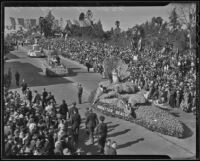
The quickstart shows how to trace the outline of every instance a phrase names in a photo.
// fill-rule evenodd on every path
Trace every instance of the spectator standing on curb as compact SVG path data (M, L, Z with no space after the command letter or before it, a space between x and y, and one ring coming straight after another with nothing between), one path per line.
M18 71L17 70L15 74L16 86L19 87L20 75Z
M78 84L78 101L80 105L82 102L82 98L83 88L81 84Z
M79 146L78 145L78 140L79 132L81 121L81 117L77 110L74 110L74 113L72 117L71 118L72 128L75 141L75 147Z
M47 103L46 99L48 94L45 88L43 89L42 98L42 106L44 110L46 108L44 107L48 104Z
M99 123L99 121L96 113L93 113L92 109L90 109L90 113L88 115L86 119L86 127L89 131L90 138L92 145L94 142L94 131L96 127Z
M65 100L63 100L61 106L60 104L59 111L60 113L62 118L65 119L66 119L68 115L67 116L68 112L69 112L67 102L66 104Z
M109 150L111 146L111 140L109 138L106 142L104 150L104 155L108 155Z
M69 119L71 119L72 115L73 117L74 111L78 111L78 108L76 107L76 103L75 101L72 105L72 106L69 110Z
M23 92L24 96L27 89L27 84L23 78L23 80L21 85L22 89L22 94Z
M107 152L107 155L117 155L116 147L117 149L117 143L114 141L113 141L110 147Z
M96 132L96 133L98 137L98 141L99 151L97 152L101 152L99 153L104 154L104 150L107 134L107 125L108 124L104 123L105 118L104 116L100 116L100 118L99 118L101 122L97 127Z
M12 81L12 75L11 68L9 68L8 73L8 80L9 84L8 82L10 88Z

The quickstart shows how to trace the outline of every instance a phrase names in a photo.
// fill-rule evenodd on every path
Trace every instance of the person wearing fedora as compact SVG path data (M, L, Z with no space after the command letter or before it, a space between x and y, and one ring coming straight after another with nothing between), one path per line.
M79 131L81 122L81 117L79 113L77 113L79 112L75 110L73 115L72 116L71 120L72 128L73 133L75 141L75 148L77 146L78 142Z
M107 134L107 125L108 124L104 123L105 118L104 116L100 116L99 118L101 122L97 127L96 129L96 133L98 137L98 141L99 151L97 152L101 152L99 153L104 154L104 150Z
M86 129L90 130L89 131L90 138L92 145L94 142L94 130L99 123L99 121L97 115L97 114L92 111L92 108L90 108L89 111L90 111L88 115L87 116L86 121L85 125L86 123Z

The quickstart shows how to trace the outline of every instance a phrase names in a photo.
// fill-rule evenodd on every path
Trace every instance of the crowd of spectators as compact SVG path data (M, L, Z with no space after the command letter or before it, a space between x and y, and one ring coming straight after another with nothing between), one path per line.
M51 92L47 92L45 87L41 95L37 90L34 90L34 94L23 78L21 86L22 92L22 96L15 90L9 90L9 88L4 86L4 132L4 154L7 156L40 155L91 155L95 154L104 155L116 155L116 142L113 143L113 147L107 145L104 153L104 148L107 135L107 129L106 134L102 135L99 130L101 125L107 126L103 123L99 123L94 127L92 135L95 135L97 139L99 148L101 148L101 151L90 151L84 152L84 143L80 142L80 136L83 137L83 132L88 133L87 129L89 129L91 124L93 124L92 119L90 119L94 113L90 110L87 111L86 121L85 125L87 128L80 133L79 131L83 116L81 116L75 102L68 106L64 99L60 105L57 104L54 96ZM102 117L105 120L104 116L100 116L100 121ZM93 146L96 146L93 141ZM91 135L89 130L89 134L87 136Z
M139 51L135 51L128 48L117 48L112 46L105 43L95 42L89 42L81 40L71 39L72 38L64 39L59 38L55 39L43 39L38 42L43 48L55 50L59 50L62 55L70 59L86 65L87 63L91 64L96 72L103 74L103 60L107 57L113 56L117 56L124 60L128 64L131 75L129 80L138 85L140 89L143 89L149 92L148 98L153 100L159 104L168 104L172 107L181 108L183 111L188 112L196 111L196 72L195 55L189 54L189 51L184 53L176 51L171 50L167 45L165 48L167 52L157 51L151 47L143 47L143 50Z

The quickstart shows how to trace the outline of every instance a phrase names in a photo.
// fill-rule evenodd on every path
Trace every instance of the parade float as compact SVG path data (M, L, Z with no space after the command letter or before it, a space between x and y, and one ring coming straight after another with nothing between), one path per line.
M55 52L49 52L48 55L47 60L46 58L43 62L43 72L44 72L46 76L53 77L63 77L68 75L69 73L68 69L62 64L64 63L61 63L59 55L54 51Z
M126 120L135 123L148 129L155 132L180 138L184 137L185 130L182 122L181 122L174 116L165 110L160 108L151 102L148 101L144 96L144 91L140 91L137 86L127 80L130 74L127 70L128 66L119 58L115 57L106 58L103 63L105 75L109 80L108 81L100 82L98 88L91 92L89 97L89 101L94 109L106 115Z
M29 57L38 58L42 58L46 57L45 53L44 52L40 47L38 44L34 44L33 46L32 44L32 49L28 51L28 55Z

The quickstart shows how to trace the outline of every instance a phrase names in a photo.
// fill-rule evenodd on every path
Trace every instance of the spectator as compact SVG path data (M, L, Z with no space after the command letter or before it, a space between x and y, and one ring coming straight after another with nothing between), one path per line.
M19 87L20 75L18 71L17 70L15 74L16 86Z
M68 109L68 105L66 103L64 99L62 103L60 106L60 107L59 111L63 119L66 119L68 115L67 115L69 111Z
M23 78L23 80L21 85L22 89L22 94L23 92L24 96L27 89L27 84Z
M78 111L78 108L76 106L76 102L73 102L72 106L69 110L69 116L70 120L71 118L74 113L74 111Z
M109 138L106 142L104 150L104 154L107 155L108 155L110 147L111 147L111 140Z
M73 133L75 140L75 147L77 147L78 141L79 132L81 121L81 117L77 110L74 110L74 113L71 118L72 127Z
M85 122L86 126L86 127L89 131L90 138L92 145L94 142L94 130L99 123L99 122L98 118L95 112L94 114L92 110L90 107L90 112L87 117L86 120L86 124Z
M78 84L78 101L80 105L82 102L82 98L83 88L81 84Z
M104 123L105 118L104 116L100 116L100 118L99 118L101 122L97 127L96 132L96 133L98 137L98 145L100 150L98 151L102 154L104 154L104 150L107 134L107 124Z
M47 100L46 99L48 95L48 94L45 88L43 89L42 98L42 104L43 110L47 104Z
M110 147L107 152L107 155L117 155L116 147L117 149L117 143L114 141L113 141Z

